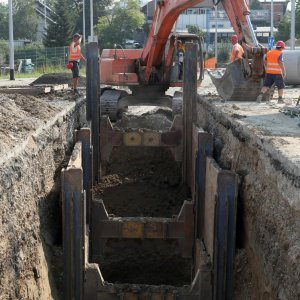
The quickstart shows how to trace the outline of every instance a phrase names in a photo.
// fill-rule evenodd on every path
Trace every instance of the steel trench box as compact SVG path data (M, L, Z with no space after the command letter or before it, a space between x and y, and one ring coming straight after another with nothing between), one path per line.
M175 239L179 241L180 249L181 247L182 256L188 258L192 257L192 251L194 228L194 219L191 217L193 209L193 202L185 201L178 216L175 218L152 218L148 217L138 218L140 217L132 218L127 217L119 218L110 218L108 215L102 200L92 200L92 211L90 228L91 244L91 254L93 258L101 254L105 245L107 239L111 238L124 239L161 239L165 240L170 239Z

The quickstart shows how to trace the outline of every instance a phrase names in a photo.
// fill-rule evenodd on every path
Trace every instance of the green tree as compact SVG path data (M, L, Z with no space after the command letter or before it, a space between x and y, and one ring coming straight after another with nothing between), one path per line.
M13 0L13 9L14 31L14 39L22 39L27 38L25 39L35 40L36 38L38 23L38 19L37 15L35 11L35 0Z
M253 10L258 10L263 9L261 3L257 0L251 0L250 3L250 9Z
M34 6L36 2L33 0L13 0L13 9L14 35L14 39L26 39L35 40L37 32L38 21ZM0 3L0 38L4 39L8 39L8 6Z
M193 25L187 25L188 32L194 34L199 35L197 36L202 37L204 38L205 34L206 33L197 26Z
M113 0L99 0L95 1L95 0L93 2L93 24L97 24L99 17L104 16L106 15L107 11L106 7L111 7ZM80 32L78 31L82 32L83 28L83 11L82 0L75 0L75 3L78 14L76 18L74 19L76 20L75 25L75 31ZM89 20L90 16L90 2L86 0L85 3L86 27L86 36L90 35L90 24Z
M52 18L54 21L54 23L50 23L47 28L47 32L43 41L44 45L47 47L56 47L67 46L70 42L72 38L74 27L73 11L69 0L61 0L54 3L54 13L52 14Z
M297 4L296 5L295 20L295 28L296 38L300 38L300 1L298 0Z
M142 29L144 22L144 15L140 12L139 1L137 0L124 0L122 3L116 2L111 10L106 11L106 16L100 17L96 26L95 31L99 38L101 48L112 48L115 43L124 45L126 39L132 39L135 31Z
M0 39L8 40L8 9L7 5L1 4L0 5Z
M275 36L276 40L281 40L285 41L289 39L290 37L290 31L291 23L288 17L284 16L278 25L278 31L276 35Z
M2 64L6 63L8 54L8 42L3 40L0 40L0 64Z

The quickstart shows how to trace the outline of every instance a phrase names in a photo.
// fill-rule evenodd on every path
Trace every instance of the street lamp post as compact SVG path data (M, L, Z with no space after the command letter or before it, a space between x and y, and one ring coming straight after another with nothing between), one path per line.
M216 64L217 66L218 56L217 40L218 28L217 30L218 24L218 17L217 4L215 7L215 56Z
M14 71L14 49L13 30L13 23L12 4L12 0L8 0L9 8L9 54L10 72L10 80L15 80Z
M86 41L85 32L85 26L86 28L85 24L86 26L85 21L85 0L83 0L83 45L85 45L85 39Z
M296 11L295 4L295 0L292 0L291 3L291 29L290 42L291 50L294 50L295 46L295 9Z
M271 0L271 29L270 27L271 31L271 37L275 36L274 35L273 33L274 21L274 9L273 0Z
M47 26L47 19L46 21L47 15L46 4L46 0L44 0L44 26L46 30Z
M90 0L90 20L91 32L91 36L93 39L93 34L94 36L93 31L93 0Z

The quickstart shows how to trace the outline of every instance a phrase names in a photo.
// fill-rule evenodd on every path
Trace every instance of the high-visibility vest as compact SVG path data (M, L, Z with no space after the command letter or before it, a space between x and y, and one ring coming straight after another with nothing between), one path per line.
M241 45L237 43L234 45L233 45L231 53L230 61L232 62L237 59L242 58L242 56L244 52L244 51ZM238 50L238 54L236 58L236 50Z
M70 45L69 50L69 60L71 61L75 61L80 60L81 56L81 50L80 45L78 45L74 47L74 43L73 41Z
M266 73L269 74L282 74L282 72L279 63L279 56L283 53L281 52L283 51L274 49L266 53Z

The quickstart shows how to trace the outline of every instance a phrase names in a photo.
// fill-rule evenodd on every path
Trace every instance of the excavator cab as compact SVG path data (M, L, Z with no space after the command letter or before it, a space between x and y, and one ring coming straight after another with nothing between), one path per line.
M182 87L183 77L183 67L185 51L185 47L186 43L197 43L197 83L199 87L204 77L204 50L203 39L197 35L189 33L182 33L180 34L171 34L169 41L170 44L174 43L174 47L171 47L171 45L167 46L166 49L173 49L172 61L171 66L169 82L170 87Z

